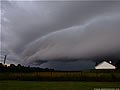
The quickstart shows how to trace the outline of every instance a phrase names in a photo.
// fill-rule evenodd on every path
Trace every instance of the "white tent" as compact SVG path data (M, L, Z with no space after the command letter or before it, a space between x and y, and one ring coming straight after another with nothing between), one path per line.
M96 66L95 65L95 69L115 69L117 68L113 65L105 61L102 62Z

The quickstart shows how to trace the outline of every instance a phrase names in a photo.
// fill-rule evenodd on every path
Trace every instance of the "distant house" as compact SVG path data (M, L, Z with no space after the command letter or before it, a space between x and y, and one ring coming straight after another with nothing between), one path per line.
M104 61L100 63L95 66L95 69L116 69L116 67L115 66L111 64L111 60L110 63L106 61Z

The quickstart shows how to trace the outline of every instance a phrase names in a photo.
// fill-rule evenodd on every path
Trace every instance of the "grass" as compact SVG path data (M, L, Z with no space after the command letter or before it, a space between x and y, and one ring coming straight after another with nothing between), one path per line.
M0 81L0 90L94 90L94 88L119 88L120 90L120 82L76 82L74 81L75 82L70 81L72 82L62 81L58 81L60 82L54 81L49 81L51 82L47 81L13 81L7 80L9 81Z
M34 72L32 73L0 73L0 80L14 80L29 81L102 81L107 82L112 81L110 82L115 81L120 81L120 73L113 72L107 73L109 72L105 73L99 72L100 73L91 72L93 73L89 72Z

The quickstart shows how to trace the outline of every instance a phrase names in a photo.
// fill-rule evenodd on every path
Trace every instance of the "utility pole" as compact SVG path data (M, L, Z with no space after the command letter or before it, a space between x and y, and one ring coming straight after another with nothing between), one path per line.
M7 56L6 54L4 57L4 64L5 64Z

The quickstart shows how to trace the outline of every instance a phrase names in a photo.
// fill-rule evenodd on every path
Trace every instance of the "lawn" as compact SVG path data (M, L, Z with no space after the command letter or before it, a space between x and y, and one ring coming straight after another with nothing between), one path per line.
M57 81L59 82L55 81L14 81L10 80L12 81L8 80L10 81L0 81L0 90L95 90L94 88L98 89L99 88L109 88L113 89L112 88L116 89L116 90L120 90L120 84L120 82L81 82L73 81L75 82L70 81L72 82L64 81ZM119 88L119 89L117 89L115 88Z
M97 81L101 82L100 81L108 82L112 81L111 82L115 81L120 82L120 73L110 72L104 72L106 73L100 72L91 72L93 73L89 72L35 72L27 73L23 73L13 72L15 73L9 72L5 72L7 73L0 73L0 80L14 80L29 81Z

